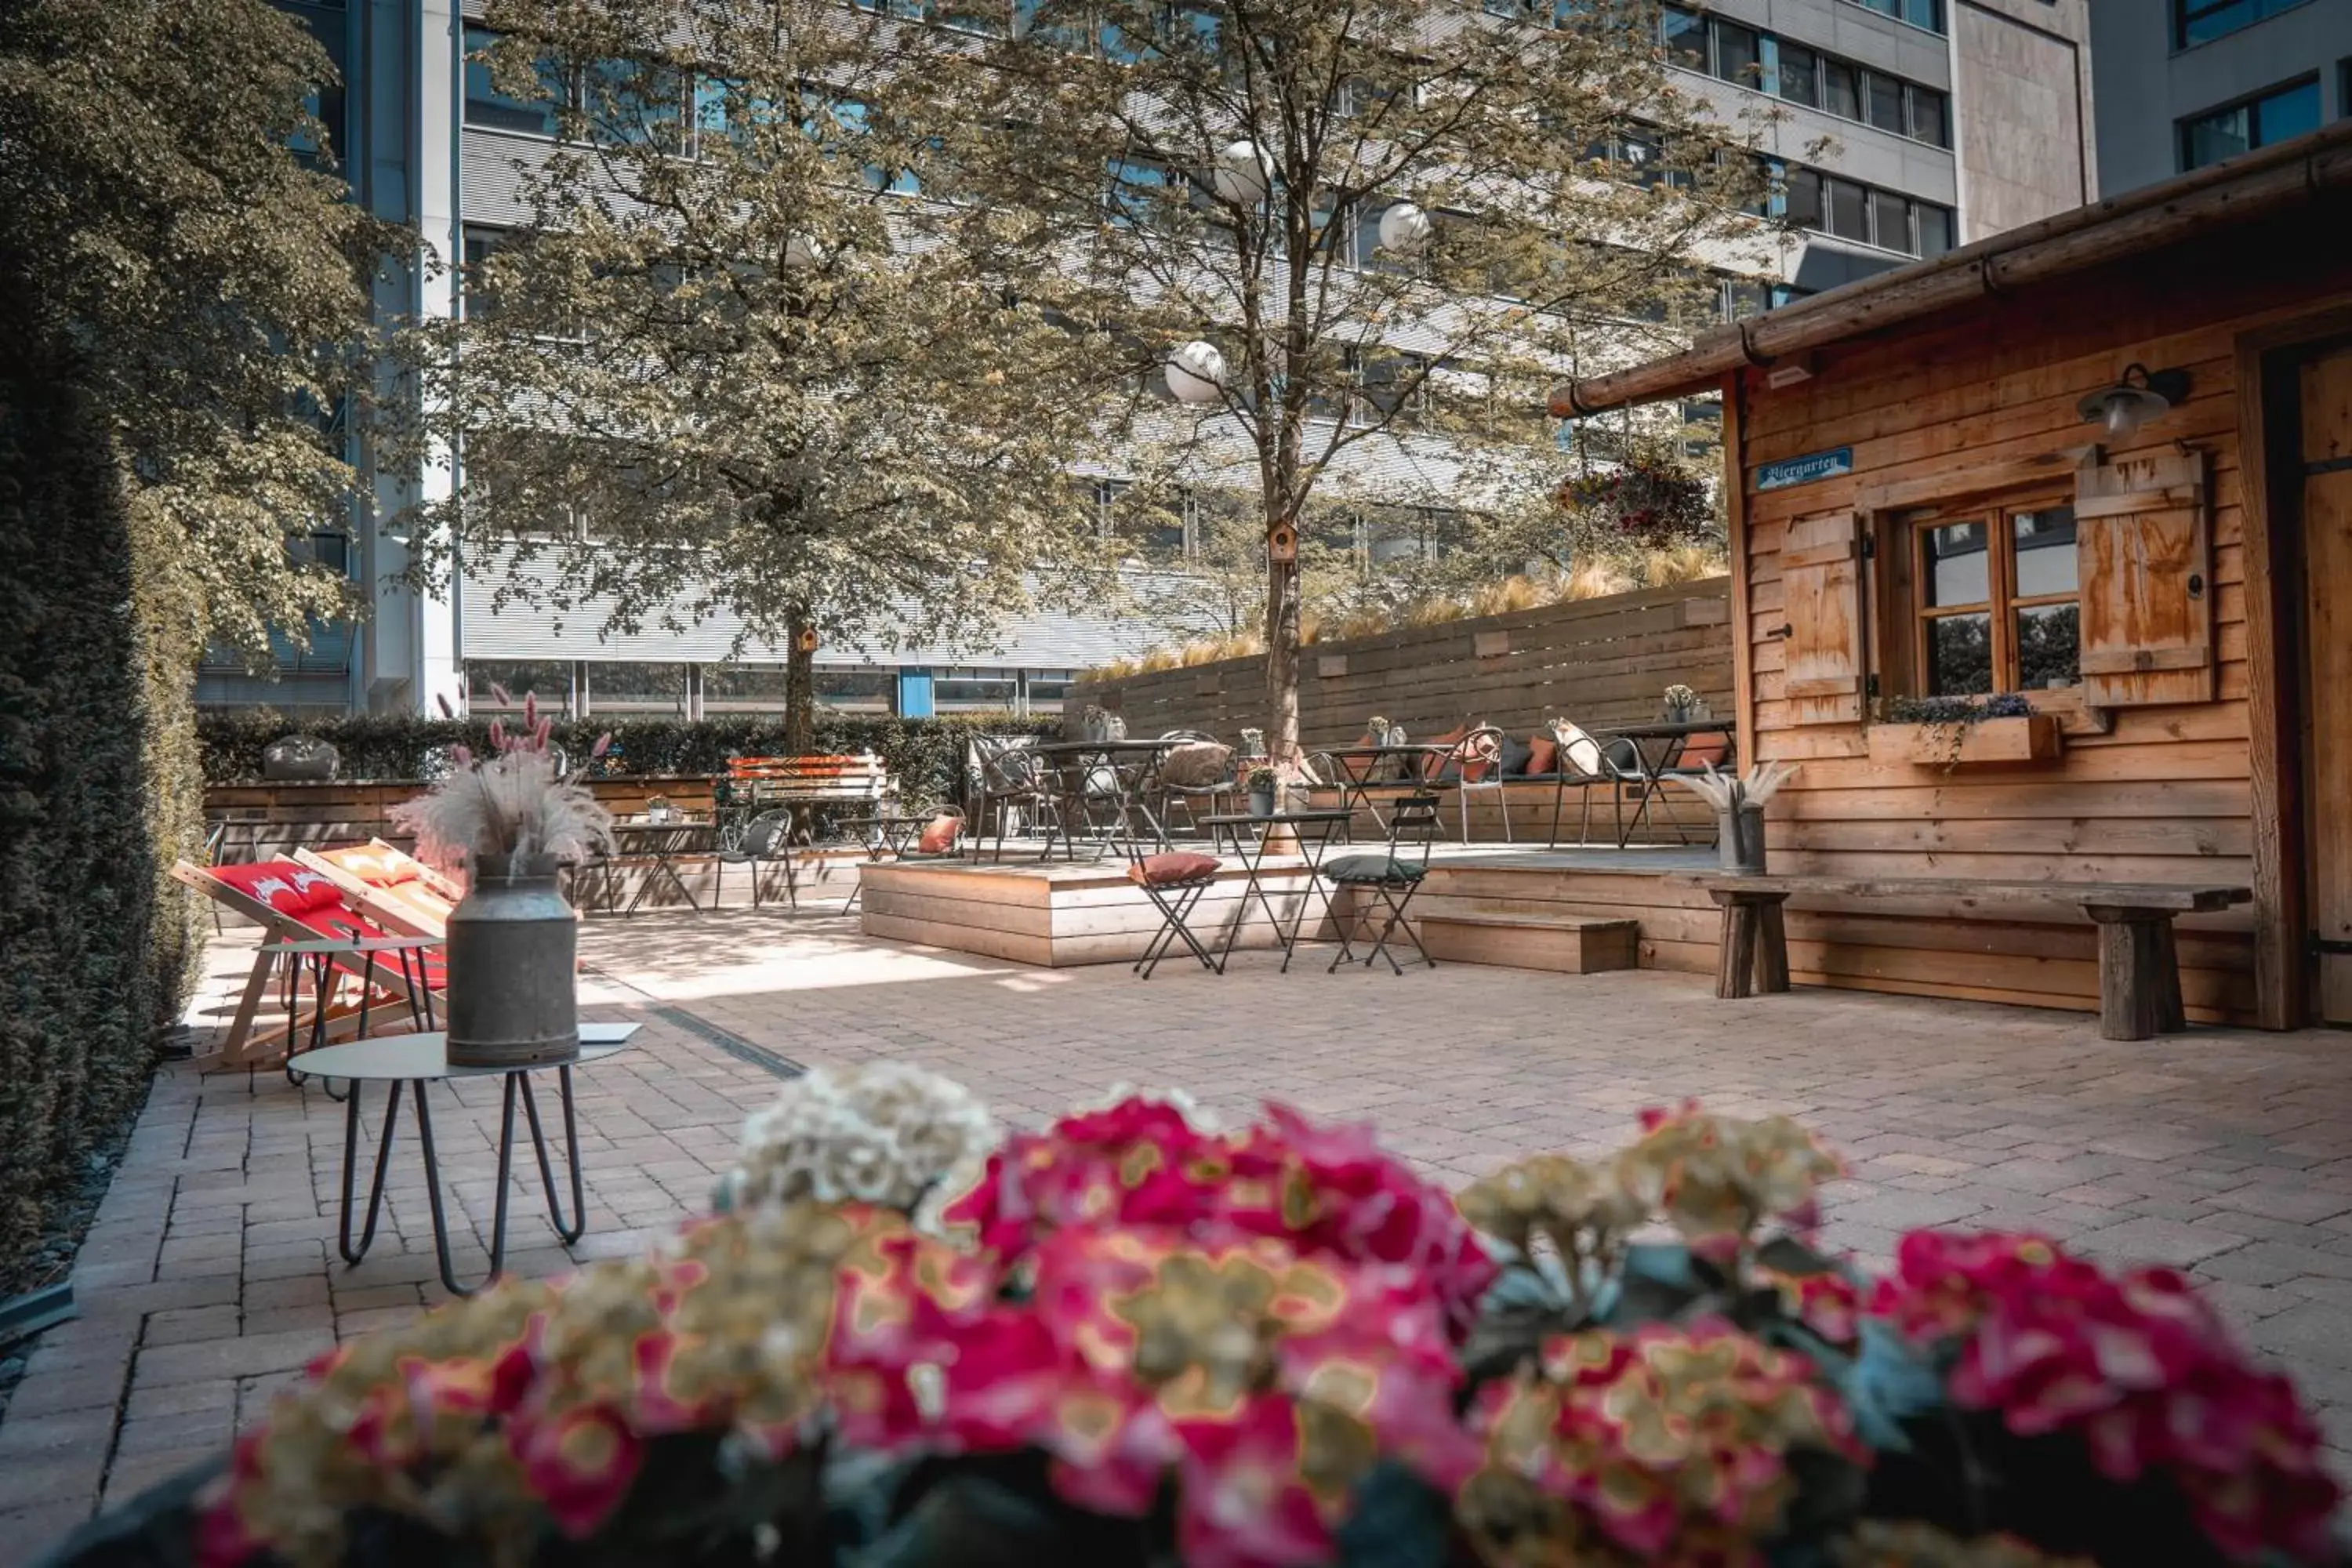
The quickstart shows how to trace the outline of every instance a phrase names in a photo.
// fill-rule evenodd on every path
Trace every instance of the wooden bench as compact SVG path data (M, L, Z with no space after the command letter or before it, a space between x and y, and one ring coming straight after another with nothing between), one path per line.
M740 797L761 803L792 804L846 803L877 804L896 796L896 787L881 757L871 753L854 754L818 754L787 757L741 757L730 759L728 777Z
M1432 956L1451 961L1580 974L1636 968L1638 931L1634 920L1513 913L1431 914L1419 917L1423 945Z
M1727 998L1790 989L1783 903L1794 894L1863 900L1874 898L1949 900L2005 903L2074 903L2100 928L2100 1031L2105 1039L2137 1040L2187 1026L2172 922L2182 912L2210 912L2251 900L2252 889L2233 885L1983 881L1954 879L1851 879L1822 876L1730 875L1693 878L1723 910L1717 994Z

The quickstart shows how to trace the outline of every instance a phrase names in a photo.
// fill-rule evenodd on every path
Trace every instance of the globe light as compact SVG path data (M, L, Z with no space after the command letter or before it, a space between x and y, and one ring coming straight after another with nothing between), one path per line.
M1213 344L1196 340L1181 345L1171 353L1163 371L1169 388L1179 402L1194 406L1211 405L1222 402L1227 368L1222 353Z
M1412 254L1423 249L1433 235L1433 225L1428 214L1415 204L1408 201L1392 204L1381 213L1377 225L1378 240L1381 248L1400 254Z
M1212 171L1212 186L1221 198L1240 206L1254 206L1266 197L1272 184L1263 152L1254 142L1244 140L1229 143L1219 155Z

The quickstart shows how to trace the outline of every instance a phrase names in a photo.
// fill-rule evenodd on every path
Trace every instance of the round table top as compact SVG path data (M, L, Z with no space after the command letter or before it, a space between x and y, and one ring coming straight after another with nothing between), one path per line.
M358 954L438 948L444 945L445 938L395 937L360 938L319 939L266 944L269 951L283 953L306 954Z
M534 1062L515 1067L453 1067L447 1062L446 1032L416 1033L374 1037L300 1053L289 1061L293 1069L309 1076L365 1081L404 1081L499 1076L519 1070L532 1071L589 1064L614 1056L625 1048L637 1025L582 1023L579 1054L567 1059Z

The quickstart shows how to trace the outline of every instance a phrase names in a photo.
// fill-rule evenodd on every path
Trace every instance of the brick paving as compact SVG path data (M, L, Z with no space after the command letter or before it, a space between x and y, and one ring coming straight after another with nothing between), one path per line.
M1800 1115L1851 1159L1854 1175L1828 1194L1829 1239L1875 1265L1916 1225L2033 1227L2110 1259L2172 1262L2193 1269L2255 1347L2284 1361L2324 1414L2339 1473L2352 1478L2352 1091L2344 1036L2209 1030L2134 1045L2103 1042L2087 1016L1819 991L1724 1005L1699 977L1646 972L1580 977L1462 965L1428 972L1277 974L1272 956L1244 952L1222 980L1171 964L1147 984L1119 966L1046 972L865 939L840 917L735 911L592 923L586 933L585 1016L643 1021L633 1049L579 1074L590 1231L576 1247L558 1246L534 1190L517 1181L509 1266L536 1276L628 1251L704 1205L748 1110L767 1101L792 1068L904 1056L965 1080L1011 1122L1031 1124L1115 1081L1182 1084L1231 1119L1276 1096L1315 1113L1377 1121L1391 1145L1449 1183L1467 1180L1525 1151L1601 1153L1623 1142L1639 1108L1695 1096L1723 1110ZM72 1525L226 1443L304 1363L340 1338L397 1323L440 1299L418 1161L404 1127L376 1248L356 1268L333 1258L344 1112L315 1084L298 1089L278 1072L205 1076L182 1066L163 1073L73 1274L81 1316L41 1337L0 1420L0 1563L25 1561ZM433 1091L462 1270L478 1268L494 1189L495 1084ZM222 1016L250 952L235 936L216 944L200 1020Z

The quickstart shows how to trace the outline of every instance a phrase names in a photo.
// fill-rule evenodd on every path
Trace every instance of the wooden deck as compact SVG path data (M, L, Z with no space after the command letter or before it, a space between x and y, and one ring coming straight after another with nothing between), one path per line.
M1133 961L1160 927L1159 911L1128 879L1123 860L1040 862L1015 844L1003 863L925 862L862 867L864 930L867 934L1050 967ZM1713 848L1654 847L1515 850L1500 844L1441 847L1433 853L1431 874L1412 908L1418 913L1635 920L1642 925L1642 965L1712 971L1714 908L1703 892L1672 879L1714 868ZM1244 878L1237 861L1227 856L1227 871L1194 916L1194 929L1223 942L1231 931L1237 949L1271 948L1275 938L1265 910L1253 900L1242 908ZM1278 857L1269 859L1264 877L1276 910L1291 920L1305 895L1301 860ZM1318 902L1309 934L1330 936ZM1652 928L1670 932L1653 953Z

